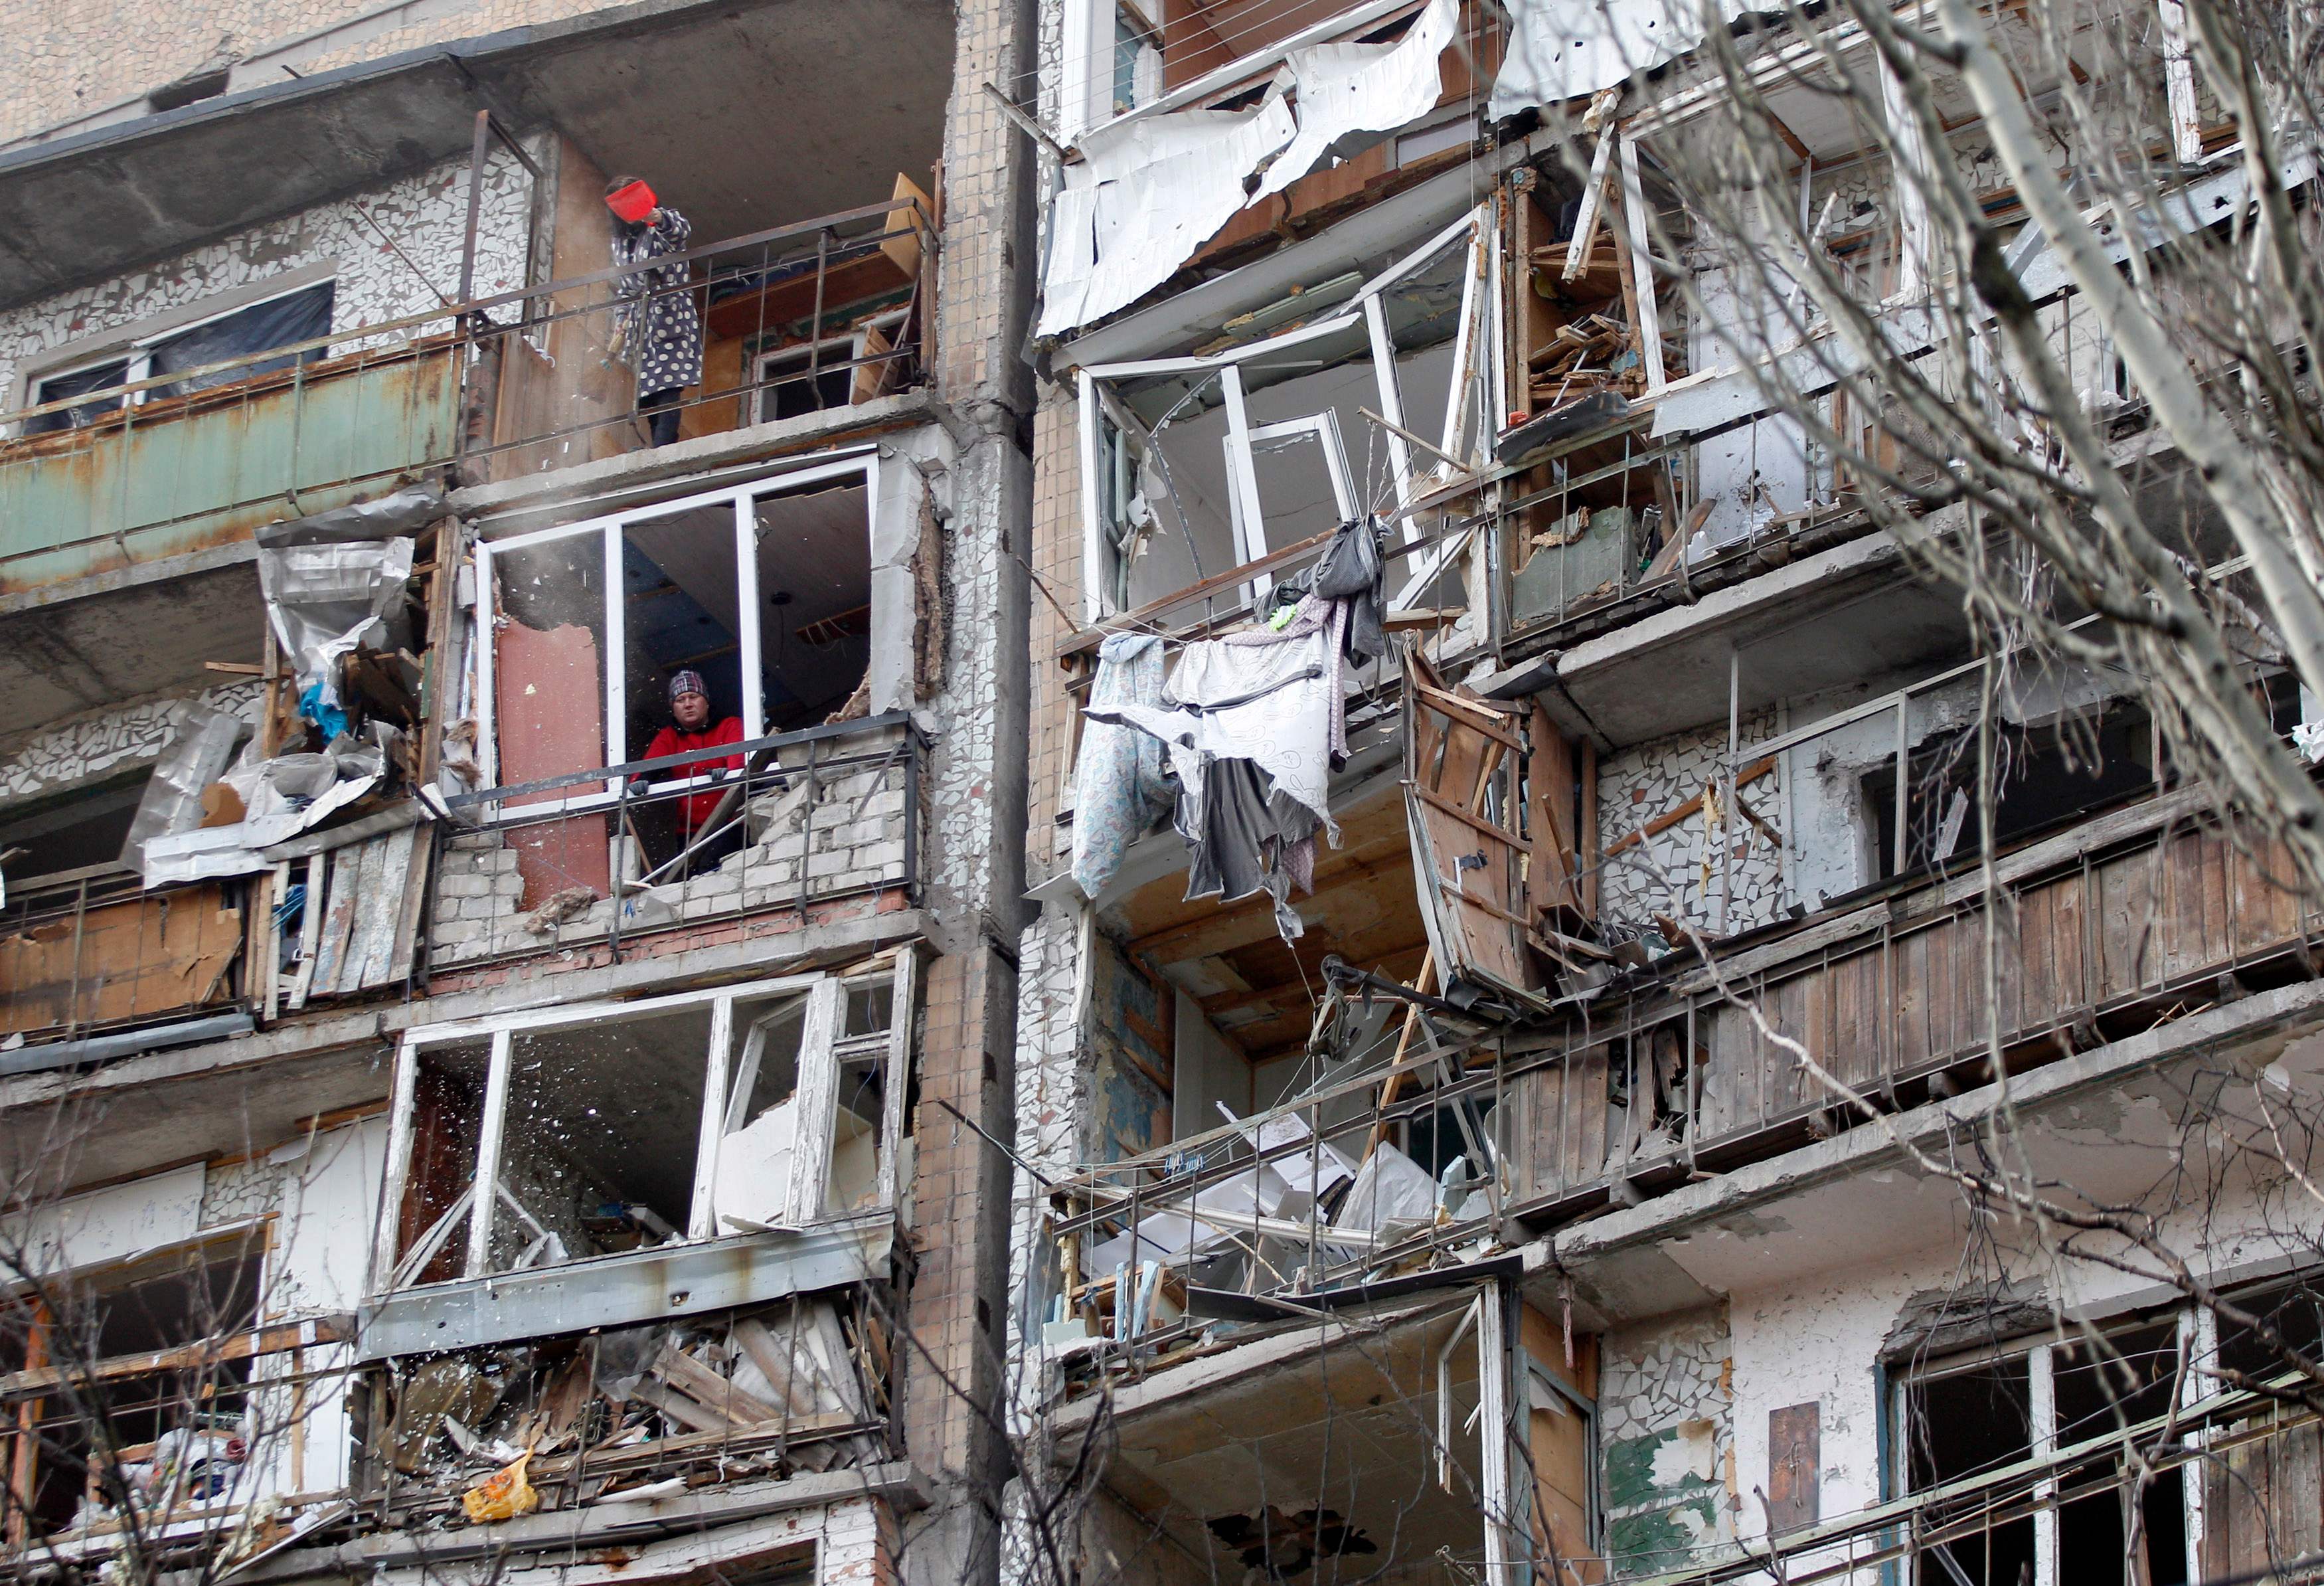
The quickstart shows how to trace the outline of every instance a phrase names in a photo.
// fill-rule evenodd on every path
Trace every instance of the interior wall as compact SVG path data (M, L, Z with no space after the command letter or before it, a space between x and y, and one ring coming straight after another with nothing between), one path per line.
M580 310L611 300L610 289L602 284L555 292L534 305L558 318L533 336L504 337L500 392L493 429L494 445L508 447L493 460L492 477L506 479L616 455L640 445L635 424L604 422L627 416L633 401L633 379L627 366L606 366L617 316ZM561 133L548 142L555 186L546 247L547 278L563 280L610 267L613 219L602 198L606 174ZM531 440L553 430L571 431L555 439Z
M1172 987L1168 992L1176 1000L1172 1139L1184 1139L1222 1126L1226 1121L1218 1110L1222 1102L1240 1117L1253 1111L1253 1071L1240 1051L1224 1040L1203 1015L1199 1003L1184 991Z

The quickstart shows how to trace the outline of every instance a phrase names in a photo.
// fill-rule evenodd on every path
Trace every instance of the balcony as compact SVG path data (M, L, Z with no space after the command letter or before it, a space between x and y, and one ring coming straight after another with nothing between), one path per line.
M12 890L0 923L0 1030L42 1065L103 1054L115 1034L187 1019L207 1037L249 1027L249 1000L245 995L245 885L237 881L211 881L144 893L136 874L116 865L102 865Z
M710 750L577 771L471 794L450 802L458 825L437 827L436 902L424 956L436 972L597 945L616 954L664 933L750 916L752 934L800 930L812 921L909 907L918 899L925 742L906 712L761 737ZM690 833L678 817L681 802L697 807L715 805Z
M358 502L456 466L469 482L513 478L622 453L646 444L631 376L619 359L618 331L632 307L615 289L622 277L671 260L604 270L108 388L102 410L84 393L0 416L14 438L0 447L0 594L65 582L108 566L124 550L142 561L243 541L255 525ZM934 316L936 204L907 178L896 177L891 198L702 246L674 257L693 273L677 290L695 296L706 322L705 380L683 403L680 435L693 439L824 414L843 429L848 409L913 388L923 379L922 338ZM22 433L63 416L71 426L46 433Z
M2306 978L2305 941L2323 920L2281 885L2289 855L2216 822L2200 789L2181 789L2105 813L1995 860L2001 902L1990 915L1978 871L1904 876L1864 902L1721 943L1716 973L1686 951L1633 972L1580 1017L1511 1022L1334 964L1320 1028L1377 1000L1392 1013L1341 1060L1312 1056L1303 1083L1273 1107L1068 1180L1052 1196L1052 1230L1076 1279L1061 1304L1075 1354L1126 1350L1166 1356L1222 1321L1242 1326L1276 1314L1269 1296L1301 1306L1487 1251L1511 1237L1773 1157L1862 1121L1851 1093L1881 1111L1904 1110L1987 1082L1990 1023L2008 1073L2026 1072L2273 985ZM1624 956L1576 940L1548 942L1587 971ZM1987 927L1997 931L1996 1003L1986 997ZM1782 1041L1803 1045L1831 1083L1796 1058Z

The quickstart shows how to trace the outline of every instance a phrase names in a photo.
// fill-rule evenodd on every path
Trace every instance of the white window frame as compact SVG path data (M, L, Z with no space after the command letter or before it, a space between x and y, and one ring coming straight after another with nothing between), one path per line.
M771 393L774 366L799 361L810 353L845 353L851 388L851 397L840 406L853 405L853 387L866 367L861 361L867 356L867 333L876 330L883 333L901 327L908 311L900 308L871 317L848 332L761 350L755 356L752 396L755 409L749 421L753 423L768 421L757 416L757 405ZM797 377L806 378L803 368ZM833 373L828 367L819 373Z
M1335 410L1327 409L1314 414L1245 429L1240 447L1231 435L1222 438L1228 474L1235 487L1229 493L1231 525L1239 561L1248 563L1268 554L1264 515L1259 507L1258 468L1259 455L1276 443L1310 438L1321 450L1339 521L1345 522L1356 515L1358 507ZM1240 381L1235 378L1229 386L1232 406L1240 407ZM1273 580L1263 575L1254 583L1262 594L1271 586Z
M1345 305L1312 323L1205 356L1179 356L1089 366L1078 371L1085 621L1094 624L1113 614L1100 469L1106 448L1101 429L1106 422L1098 383L1176 374L1207 374L1221 379L1224 399L1235 543L1245 562L1244 545L1264 543L1263 524L1247 537L1240 519L1259 514L1255 492L1243 493L1254 475L1249 448L1255 436L1244 409L1241 368L1305 344L1337 336L1360 325L1370 344L1379 414L1398 428L1382 430L1405 542L1416 541L1425 531L1413 503L1460 475L1442 456L1416 453L1398 430L1406 423L1392 337L1382 300L1387 292L1456 246L1465 246L1463 284L1440 452L1465 459L1471 476L1487 469L1499 417L1508 408L1499 308L1498 221L1489 203L1465 214L1365 283ZM1455 537L1423 555L1389 609L1405 609L1450 566L1463 546ZM1255 598L1265 582L1249 586Z
M602 765L621 764L629 741L623 602L612 596L622 587L623 533L627 527L724 503L733 508L742 703L740 717L746 741L764 736L765 725L754 505L761 497L784 494L808 485L859 475L865 484L866 545L871 545L878 508L880 460L875 447L859 447L807 459L798 466L770 472L743 483L475 545L475 632L483 636L497 635L495 563L511 555L556 541L595 535L601 543L605 609L604 732ZM484 780L487 788L499 786L494 687L495 642L475 645L475 704ZM618 787L524 807L528 815L579 813L611 806L622 797ZM659 792L683 787L686 783L657 783ZM881 620L875 601L872 619L876 629Z
M1889 1469L1886 1473L1889 1491L1901 1500L1916 1495L1911 1484L1911 1392L1913 1386L2019 1358L2026 1360L2031 1457L2041 1460L2058 1450L2054 1389L2055 1351L2079 1342L2080 1332L2070 1328L2065 1337L2041 1333L2012 1342L1946 1354L1917 1369L1895 1373L1889 1379L1886 1416ZM2172 1325L2190 1362L2212 1358L2218 1348L2215 1319L2201 1306L2181 1305L2143 1317L2134 1314L2095 1319L2090 1323L2103 1335L2139 1327ZM2056 1484L2045 1480L2035 1492L2044 1504L2034 1512L2034 1586L2057 1586L2060 1567ZM2203 1527L2201 1464L2184 1464L2182 1534L2191 1569L2200 1552ZM2213 1392L2200 1373L2190 1370L2181 1387L2179 1406L2184 1410ZM1904 1577L1912 1586L1946 1586L1942 1572L1916 1572L1908 1555ZM2190 1442L2201 1435L2191 1429L2185 1436Z
M64 398L50 398L41 393L48 383L115 362L127 362L123 385L131 387L152 377L152 355L157 346L195 330L254 309L325 287L332 287L336 304L336 275L303 282L148 335L110 353L61 367L42 370L29 377L28 408ZM130 405L141 405L153 394L149 391L131 391L126 394ZM104 400L106 391L120 389L115 387L87 392L82 400L92 402Z
M794 1230L852 1214L825 1204L842 1065L873 1054L883 1065L877 1198L880 1208L893 1207L900 1189L897 1154L903 1139L903 1101L919 961L907 948L887 962L628 1001L604 1001L415 1027L403 1035L394 1066L383 1200L365 1293L376 1296L432 1286L392 1281L399 1265L400 1211L410 1184L419 1068L423 1056L438 1047L482 1040L490 1042L485 1095L478 1129L474 1185L497 1186L515 1037L525 1033L635 1020L689 1009L710 1010L696 1164L684 1243L755 1235L720 1235L715 1195L720 1152L735 1109L746 1103L763 1032L774 1013L756 1019L736 1051L736 1004L796 994L807 999L794 1092L798 1119L780 1227ZM463 1272L452 1283L492 1276L490 1254L501 1195L471 1196ZM889 1023L880 1031L850 1037L844 1028L848 991L885 982L891 988ZM675 1248L667 1244L635 1252L651 1259Z

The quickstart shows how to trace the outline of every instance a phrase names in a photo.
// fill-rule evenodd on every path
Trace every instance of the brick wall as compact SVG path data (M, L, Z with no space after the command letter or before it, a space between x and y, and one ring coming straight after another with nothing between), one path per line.
M803 783L752 799L748 820L753 842L708 871L625 892L621 903L621 932L624 939L732 916L798 908L805 902L902 890L912 881L907 871L907 792L901 762L821 780L810 803ZM606 943L613 933L615 901L601 898L562 920L537 919L525 907L516 847L525 828L510 831L467 834L449 839L438 868L432 907L430 963L437 969L563 947L584 947ZM605 817L592 815L576 820L601 827Z
M418 46L582 14L600 8L600 0L203 0L170 8L163 26L155 9L115 0L7 0L0 5L0 60L13 88L0 106L0 143L99 113L202 70L216 69L311 38L283 59L303 74L385 57Z
M1057 644L1078 628L1084 615L1078 437L1078 401L1071 389L1046 387L1035 423L1035 493L1033 517L1033 570L1039 586L1032 604L1032 729L1027 869L1036 882L1070 861L1070 831L1057 825L1060 811L1069 807L1074 702L1066 690L1074 676L1054 659Z

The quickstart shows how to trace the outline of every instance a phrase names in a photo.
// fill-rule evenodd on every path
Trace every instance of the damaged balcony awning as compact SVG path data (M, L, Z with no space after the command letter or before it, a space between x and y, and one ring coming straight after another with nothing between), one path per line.
M1112 313L1161 283L1242 208L1286 188L1346 143L1367 134L1390 132L1428 114L1441 96L1440 57L1457 34L1461 16L1455 0L1431 0L1401 39L1387 44L1323 43L1292 51L1261 104L1248 113L1194 109L1116 120L1087 134L1054 203L1039 336L1056 336Z

